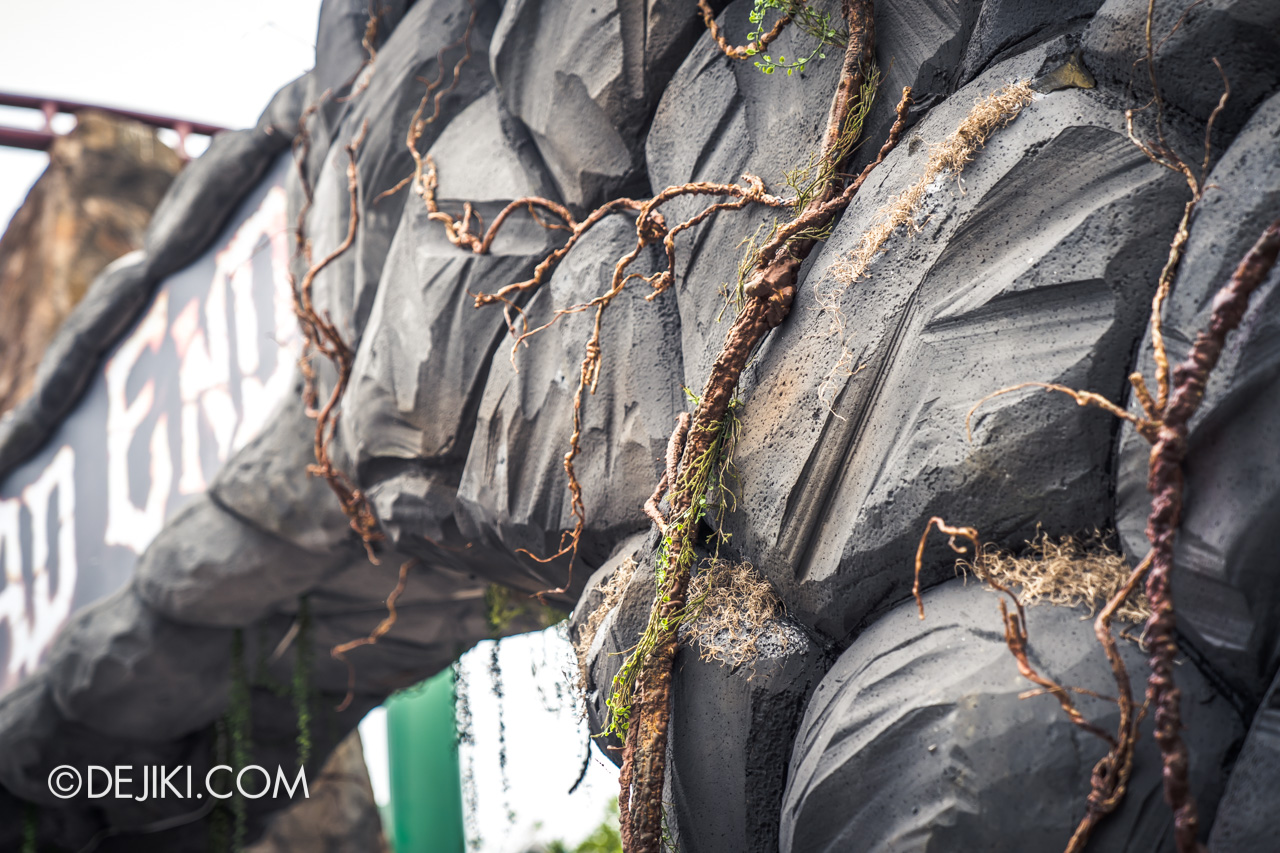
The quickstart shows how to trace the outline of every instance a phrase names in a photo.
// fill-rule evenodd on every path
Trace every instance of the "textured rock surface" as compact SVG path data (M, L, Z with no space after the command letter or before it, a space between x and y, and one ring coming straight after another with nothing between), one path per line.
M227 683L232 643L229 631L196 627L172 621L152 610L130 586L117 593L78 612L55 641L47 663L54 699L65 716L109 736L134 740L161 741L173 739L212 723L226 703L226 693L210 687Z
M1256 713L1247 738L1235 762L1229 783L1220 803L1210 839L1210 848L1217 853L1261 853L1274 849L1276 822L1273 793L1280 789L1280 679L1276 679Z
M420 204L408 188L374 201L413 172L413 159L405 143L407 128L427 87L419 80L433 80L444 73L447 87L461 48L440 58L441 50L460 40L469 22L466 7L449 0L426 0L414 4L378 51L366 87L342 101L331 95L336 108L330 145L321 167L308 174L315 198L305 226L317 261L343 242L348 232L350 201L346 172L349 156L343 147L359 137L367 122L357 154L362 223L352 247L316 277L314 287L317 310L329 313L353 348L360 338L403 207ZM495 3L477 3L477 19L472 39L474 58L463 67L457 86L441 98L439 118L424 128L418 150L427 150L453 117L494 85L484 68L486 58L483 48L497 14Z
M1102 0L983 0L959 68L959 82L966 83L995 63L1028 50L1035 46L1066 33L1078 33L1102 4Z
M918 179L932 144L952 132L977 98L1040 69L1039 49L995 68L933 110L914 132L927 144L899 146L866 185L821 252L786 324L764 346L744 381L743 430L734 456L741 479L740 511L729 516L732 541L774 583L799 619L839 639L847 637L871 614L908 594L915 547L930 514L978 528L985 539L1020 546L1042 521L1054 533L1107 525L1111 416L1031 388L993 400L974 416L972 444L965 436L965 414L986 395L1024 381L1057 382L1117 396L1123 391L1131 352L1186 191L1175 176L1149 162L1123 135L1122 117L1087 90L1065 90L1035 100L966 167L959 183L945 176L935 184L917 218L919 233L894 232L861 281L850 284L840 303L855 371L822 387L838 360L840 343L814 294L838 286L841 258L853 249L880 209ZM948 570L926 574L926 583L941 580Z
M839 71L838 60L814 61L800 80L779 74L764 76L748 62L735 62L726 58L708 35L704 35L678 71L657 110L645 147L651 185L657 190L691 181L735 182L745 171L762 179L769 190L786 197L785 172L805 165L810 153L818 148ZM700 393L733 316L718 291L735 284L744 238L772 223L783 212L754 206L742 212L720 212L696 229L677 236L677 268L673 288L655 300L655 304L676 300L679 307L684 384ZM737 0L719 17L727 37L736 44L744 43L751 4ZM706 199L677 198L661 208L669 225L683 221L705 208ZM795 55L809 39L788 29L773 45L782 56ZM950 28L942 27L924 32L945 37ZM883 113L892 114L892 104Z
M570 635L578 651L583 673L587 718L593 733L603 732L609 723L607 699L611 693L613 680L625 660L625 655L644 631L655 594L652 552L656 543L646 534L635 534L622 542L616 551L588 580L570 623ZM635 564L632 577L614 606L604 613L590 642L586 642L584 626L605 601L599 588L628 560ZM621 764L622 741L615 736L597 738L603 753L617 764Z
M210 495L214 502L244 522L311 552L326 553L350 543L349 526L336 497L326 482L308 472L308 466L314 464L315 421L307 415L302 400L302 386L300 376L258 434L222 467L210 487Z
M639 3L620 0L515 0L506 4L491 44L493 72L508 108L526 124L568 204L589 209L623 192L644 187L639 167L646 124L673 69L702 28L695 4L674 0L645 0Z
M1270 534L1280 516L1280 416L1275 393L1280 362L1277 346L1280 276L1274 274L1253 297L1241 328L1232 334L1207 387L1203 404L1190 426L1183 519L1176 548L1173 586L1180 629L1251 705L1260 699L1280 664L1280 641L1276 629L1280 591ZM1280 96L1271 97L1236 138L1208 178L1209 189L1193 223L1185 256L1163 315L1170 363L1181 363L1211 313L1211 300L1264 228L1280 215ZM1144 530L1151 506L1147 482L1149 444L1126 428L1119 447L1116 523L1130 557L1140 560L1148 548ZM1154 366L1148 332L1135 366L1154 389Z
M676 657L670 742L672 815L681 850L691 853L771 853L778 849L779 819L787 762L804 707L830 663L824 651L792 622L781 618L760 626L754 640L759 653L754 661L734 668L716 660L702 660L699 645L682 646Z
M676 656L668 787L669 827L681 850L694 853L777 850L779 808L792 741L808 697L830 664L827 653L794 623L782 617L757 627L755 641L759 654L751 662L737 666L702 659L699 645L683 645ZM640 533L625 540L605 564L589 579L569 627L582 664L587 715L592 731L602 731L610 718L605 699L612 693L612 680L645 628L654 597L654 535ZM596 610L607 603L600 589L628 561L633 563L631 579L611 609L602 615ZM622 742L612 737L598 740L605 754L620 763ZM599 619L594 635L588 636L587 622Z
M157 611L189 624L229 627L246 627L299 596L356 553L352 549L335 556L317 555L260 530L222 509L206 496L200 496L172 518L142 556L135 573L135 587L139 596ZM253 596L245 596L245 588L253 588Z
M471 447L458 492L458 523L464 536L483 547L524 548L541 557L558 550L561 532L574 526L563 463L572 430L573 399L595 312L568 315L530 339L515 357L519 372L510 363L508 346L494 353ZM583 394L581 452L575 462L587 515L579 558L591 566L600 563L624 536L648 526L641 509L661 474L666 445L678 413L684 409L679 352L679 325L671 299L644 301L644 291L634 285L617 296L603 316L602 337L606 348L594 394ZM531 300L526 311L531 327L551 320L553 309L576 305L608 291L615 261L635 247L635 231L630 219L614 215L598 223L563 260L549 282ZM656 264L656 252L649 248L636 264ZM562 559L546 581L561 584ZM529 562L530 572L547 573L549 568Z
M309 799L298 803L273 817L262 839L246 849L246 853L382 853L389 849L382 830L359 735L353 731L334 751L318 777L310 783L312 793Z
M803 272L795 308L743 375L737 510L729 515L730 550L764 571L801 627L750 674L683 656L676 678L669 798L674 832L689 851L771 849L780 820L783 849L1057 849L1078 819L1098 744L1070 727L1050 698L1030 698L998 636L994 598L950 582L929 595L930 620L920 625L907 605L911 555L929 514L978 527L986 539L1017 547L1041 521L1051 535L1118 520L1131 551L1139 448L1125 440L1115 476L1116 422L1061 397L1028 390L986 403L965 441L964 415L983 395L1020 381L1057 381L1120 399L1185 189L1179 177L1150 163L1123 137L1128 78L1141 50L1145 4L1123 0L1044 2L906 0L878 5L878 62L887 72L854 168L874 157L903 84L917 88L913 126ZM0 848L16 847L23 799L41 803L40 842L78 850L102 829L101 852L205 849L208 820L175 825L182 803L52 801L44 782L57 763L215 763L214 719L226 710L233 630L240 626L252 692L254 760L289 765L296 755L296 711L284 692L299 657L300 595L308 596L317 768L366 709L492 634L485 594L529 593L566 582L565 564L538 564L573 524L563 465L590 313L567 315L522 347L513 370L500 308L472 309L470 296L525 277L557 235L518 212L485 258L452 247L411 189L378 198L411 172L405 133L424 83L458 60L469 7L441 0L395 3L383 13L371 72L360 44L368 11L362 0L327 0L314 72L280 93L256 129L225 137L170 191L142 252L103 274L50 348L32 398L0 425L0 473L26 457L73 402L91 368L139 311L159 275L190 261L292 136L305 105L318 103L303 170L316 196L305 226L316 259L341 244L349 219L343 146L370 122L358 158L360 227L354 247L316 280L315 298L357 352L333 456L369 498L386 537L377 567L363 558L325 484L307 476L312 426L294 395L215 480L212 495L170 521L124 594L74 617L42 672L0 700ZM457 215L471 201L487 224L509 199L530 193L585 206L622 192L756 173L776 192L817 146L837 77L834 56L791 78L725 59L685 3L522 2L480 4L471 60L418 145L438 162L440 207ZM577 633L601 599L598 585L628 558L639 563L634 579L585 650L589 721L598 732L611 679L648 619L658 539L643 516L686 385L698 392L723 338L721 285L735 283L744 237L787 211L722 212L679 239L676 284L652 303L634 280L605 313L600 384L583 402L582 450L576 461L588 522L567 603L588 583L574 620ZM1245 725L1275 670L1273 575L1261 533L1272 526L1269 387L1272 282L1257 301L1196 426L1178 600L1197 661L1178 668L1206 833ZM1191 152L1220 88L1205 51L1219 49L1236 93L1212 143L1229 152L1199 217L1168 319L1176 352L1199 326L1211 285L1252 241L1275 198L1276 104L1242 126L1276 84L1271 6L1224 0L1196 5L1162 49L1172 139ZM840 301L856 372L819 393L841 350L816 299L882 206L917 180L934 143L954 131L977 97L1045 70L1081 44L1100 87L1039 96L963 170L930 186L913 235L901 230ZM615 215L586 235L542 289L521 302L532 324L605 291L616 260L635 243L632 217ZM1109 690L1088 626L1073 612L1037 609L1030 620L1035 659L1064 681ZM1164 850L1170 839L1149 739L1127 802L1099 831L1098 850ZM1274 838L1275 816L1248 796L1269 748L1262 711L1227 801L1228 831ZM391 633L348 654L355 673L322 652L378 627L402 563L414 557ZM848 649L807 711L782 812L778 806L792 730L830 644ZM731 42L745 42L751 3L736 0L719 17ZM946 579L952 557L939 542L927 555L926 582ZM249 833L255 839L282 803L251 803ZM790 30L771 52L807 56L813 40ZM702 210L705 199L666 206L668 225ZM287 186L293 215L304 203L300 177ZM647 274L662 262L651 250L633 268ZM535 627L531 611L502 631ZM352 708L332 714L352 685Z
M60 324L106 265L141 245L147 221L182 164L176 152L158 140L153 128L89 110L80 114L74 131L55 139L49 153L50 163L0 239L0 358L0 414L11 408L29 393L37 364Z
M1214 127L1229 137L1238 131L1265 97L1280 88L1280 7L1268 0L1214 0L1202 4L1155 3L1152 31L1160 47L1153 65L1165 103L1188 117L1197 135L1202 135L1203 128L1223 92L1223 80L1211 60L1218 58L1232 94ZM1086 30L1083 42L1086 60L1099 79L1122 92L1132 86L1133 106L1142 106L1151 96L1151 86L1145 63L1133 61L1145 55L1145 24L1148 7L1146 0L1106 0Z
M952 581L926 594L924 622L910 601L885 615L842 655L815 691L797 737L782 809L782 853L855 849L869 851L926 850L1040 851L1062 849L1083 815L1091 767L1105 753L1105 743L1071 724L1052 696L1018 697L1034 686L1022 678L1003 641L996 597L976 583ZM1242 720L1191 663L1178 667L1195 793L1207 827L1222 789L1221 769L1243 734ZM1026 612L1033 664L1061 683L1113 695L1115 683L1089 623L1069 608L1033 607ZM1162 851L1171 848L1171 822L1161 800L1161 765L1147 718L1126 797L1118 809L1099 824L1087 849L1094 851ZM1113 703L1077 695L1078 707L1105 730L1114 731L1118 713ZM1121 641L1129 671L1141 672L1143 654L1131 643Z
M479 256L450 244L415 193L402 215L357 357L347 401L350 413L341 423L349 455L361 471L391 461L412 461L431 468L458 468L466 456L489 363L508 332L499 307L476 308L470 294L528 278L553 244L546 231L527 217L517 216L502 232L491 253ZM510 199L542 195L551 187L541 174L527 170L519 155L522 139L505 137L503 130L511 124L493 91L473 103L430 151L443 177L437 200L445 210L457 210L469 200L489 222ZM474 156L478 138L488 143L484 157Z
M405 206L356 359L341 436L346 458L369 494L394 547L431 561L478 572L490 580L535 593L559 584L528 569L506 549L489 547L460 533L454 516L456 496L490 367L507 332L499 307L475 308L471 294L527 278L552 245L548 232L523 214L516 214L495 240L491 252L481 257L451 245L416 194ZM438 204L460 215L463 202L471 202L485 221L490 221L510 200L526 196L555 196L554 188L524 131L505 110L492 89L453 120L428 151L439 168Z

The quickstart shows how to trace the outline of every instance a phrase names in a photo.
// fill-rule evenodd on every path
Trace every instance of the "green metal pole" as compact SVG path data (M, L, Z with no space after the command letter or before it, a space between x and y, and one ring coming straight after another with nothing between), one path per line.
M394 852L399 853L463 853L465 846L461 783L455 723L454 676L452 669L447 669L408 692L394 696L386 704Z

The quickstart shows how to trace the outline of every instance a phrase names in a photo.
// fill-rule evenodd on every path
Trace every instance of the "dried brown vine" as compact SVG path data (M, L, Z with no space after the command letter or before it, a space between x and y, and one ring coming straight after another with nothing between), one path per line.
M354 664L345 656L351 651L362 646L373 645L390 631L397 621L396 602L406 587L410 570L416 565L418 561L410 559L400 566L397 585L386 599L388 614L367 636L335 646L331 651L331 657L345 663L348 669L348 689L343 701L335 708L339 712L344 711L353 702L356 676Z
M570 574L585 521L581 488L572 465L580 451L581 411L585 392L594 390L601 369L601 330L604 311L632 279L643 279L652 289L649 299L669 288L676 273L675 236L722 210L739 209L753 202L781 208L795 202L767 194L761 180L747 174L743 185L699 182L669 187L648 200L614 199L577 222L566 208L546 198L521 198L510 203L482 235L482 224L468 203L459 217L441 210L436 200L437 176L433 159L417 154L419 117L414 118L406 143L415 156L415 173L409 178L433 220L442 223L450 243L476 254L488 253L498 228L514 213L525 208L544 227L568 230L568 240L539 263L530 279L475 296L476 306L503 303L515 353L529 338L566 315L595 309L593 328L583 356L573 410L573 430L564 462L575 525L563 534L559 550L541 562L568 556ZM789 312L799 267L815 246L818 235L851 200L871 171L897 143L906 119L911 90L904 90L893 127L876 160L848 185L841 171L852 148L842 139L846 118L859 104L874 54L871 0L847 0L842 11L850 32L839 84L832 103L822 150L822 160L832 160L829 176L792 222L783 226L761 250L756 268L746 289L746 300L729 333L689 427L678 425L672 455L683 442L678 466L668 465L669 519L683 518L696 498L689 471L714 447L743 367L766 333L783 321ZM619 802L627 851L657 851L661 836L661 789L664 770L669 688L676 635L671 630L640 664L636 724L628 728ZM589 229L613 212L635 213L636 243L616 264L609 289L591 300L555 310L549 323L531 329L517 301L544 283L553 268ZM676 556L665 573L658 618L666 623L683 606L690 566ZM684 222L668 227L659 210L666 201L691 194L724 197ZM661 242L668 268L648 275L627 272L645 247ZM694 532L688 525L669 527L672 556L691 550ZM549 223L536 216L539 209L553 214L562 224ZM662 488L651 502L655 512Z
M562 594L568 590L580 538L585 526L585 509L574 463L580 452L582 406L586 392L594 393L602 365L601 335L604 312L631 280L639 278L650 284L653 297L665 291L674 280L676 268L675 236L722 210L738 210L752 203L778 208L790 205L793 201L768 194L760 178L744 174L742 185L698 181L669 187L647 200L620 198L604 203L578 222L564 205L541 197L524 197L508 203L482 235L471 231L471 220L479 221L469 202L458 217L440 209L436 196L438 177L433 158L416 154L416 139L411 132L406 144L414 151L416 166L412 180L428 211L429 218L442 224L451 244L476 254L488 254L497 233L511 215L525 208L542 226L552 230L567 230L570 237L540 262L529 279L505 285L494 292L474 294L476 307L501 303L513 341L511 355L513 366L518 349L534 336L566 316L594 309L594 322L580 368L574 396L572 431L564 462L574 527L563 532L557 551L545 557L520 549L524 555L544 564L568 556L569 577L561 587L543 591L540 595ZM608 291L583 303L556 308L548 322L535 328L529 325L517 300L545 283L554 268L590 229L609 215L625 211L635 213L636 242L631 251L617 261ZM685 196L720 196L728 199L715 203L669 229L658 208L673 199ZM668 268L648 275L627 272L646 247L660 243L663 247ZM561 220L562 225L540 219L535 212L541 208Z
M304 351L301 362L305 383L304 397L309 413L315 417L314 451L316 462L308 470L324 478L338 498L354 532L359 536L371 561L377 563L372 544L381 538L376 519L365 495L333 462L329 454L329 448L337 429L340 412L338 406L349 382L354 353L328 314L320 317L313 304L312 289L316 276L350 249L354 243L359 223L359 187L356 153L369 127L366 120L355 138L344 147L348 157L346 172L349 197L349 223L344 240L321 260L312 264L294 290L295 306L304 340ZM335 382L325 403L316 410L318 400L315 371L308 361L312 350L324 356L334 365L337 374ZM305 243L304 255L310 260L310 246Z
M543 562L568 555L570 571L585 521L581 489L572 464L580 451L581 412L585 391L594 390L601 367L600 337L604 310L632 279L642 279L652 287L651 299L671 286L676 272L675 236L722 210L739 209L753 202L781 208L795 203L768 194L760 180L747 174L744 185L698 182L669 187L648 200L614 199L577 221L565 208L548 199L524 198L509 203L482 236L471 226L483 227L469 204L458 217L441 210L434 196L438 185L434 161L416 154L416 139L411 131L408 141L418 165L411 180L433 220L441 222L451 243L479 255L489 251L495 233L511 214L525 208L537 219L538 208L552 213L563 225L537 220L545 227L568 230L567 242L543 259L530 279L475 296L476 306L501 303L514 341L512 356L529 338L566 315L595 309L593 329L585 349L573 406L573 429L564 463L576 526L563 534L560 549ZM799 268L818 241L815 235L846 207L876 165L896 145L906 120L911 90L904 90L894 125L876 160L847 185L840 170L851 149L842 138L846 116L858 106L874 54L871 0L848 0L843 8L850 32L839 84L831 106L821 157L833 160L830 176L792 223L785 224L761 250L756 269L746 289L746 302L733 324L689 427L679 424L672 441L672 457L683 443L678 466L668 464L669 518L682 518L699 496L693 493L689 471L715 444L741 372L754 348L789 312ZM656 852L661 836L661 792L664 764L671 662L677 638L670 630L640 666L637 724L628 728L619 802L625 849ZM586 302L556 309L548 323L531 329L516 300L543 284L555 266L589 229L613 212L635 213L636 243L616 264L608 291ZM678 559L666 571L659 618L665 622L683 606L690 567ZM659 210L666 201L691 194L724 197L684 222L668 227ZM668 268L648 275L627 272L645 247L662 242ZM691 549L693 530L671 528L671 555ZM660 487L650 503L655 514L664 489Z
M931 530L935 527L949 538L949 547L958 554L968 553L956 541L957 537L968 539L973 557L967 564L983 581L1002 596L999 603L1005 642L1016 662L1021 675L1039 687L1038 691L1021 694L1019 698L1046 693L1055 697L1071 723L1108 743L1108 753L1094 766L1085 814L1067 845L1066 853L1080 853L1099 820L1113 810L1123 796L1131 770L1141 714L1135 715L1131 688L1124 663L1110 629L1111 619L1131 594L1149 563L1146 559L1109 600L1095 621L1095 631L1106 652L1118 690L1115 700L1120 710L1120 719L1114 736L1089 721L1070 698L1072 692L1101 697L1091 691L1064 686L1037 671L1029 661L1025 607L1020 597L997 579L987 566L988 549L983 547L975 528L950 526L938 517L931 517L924 528L915 557L913 594L922 621L925 616L920 580L925 548ZM1009 612L1004 595L1015 604L1016 612Z
M375 44L382 15L386 11L376 9L376 0L370 0L365 31L362 37L361 45L367 55L351 79L356 83L347 95L337 98L336 102L344 102L352 100L365 91L368 87L372 79L372 72L365 74L366 69L371 69L376 62L377 52Z
M1068 845L1068 853L1082 850L1096 824L1120 802L1130 773L1140 714L1135 714L1129 678L1109 627L1112 616L1145 575L1147 596L1152 612L1143 635L1150 651L1147 702L1154 709L1157 743L1162 753L1165 796L1174 812L1175 839L1179 853L1198 852L1198 813L1189 785L1189 756L1181 734L1180 692L1172 678L1177 650L1171 583L1174 541L1180 521L1188 422L1201 403L1209 377L1218 360L1227 335L1239 325L1251 295L1267 277L1280 251L1280 219L1266 229L1238 266L1229 282L1216 295L1207 328L1199 333L1187 358L1175 368L1163 407L1154 408L1139 375L1131 377L1148 418L1137 418L1099 395L1042 383L1026 383L1069 394L1081 405L1094 405L1134 422L1136 430L1152 443L1147 487L1154 497L1146 531L1152 550L1134 570L1124 588L1113 597L1095 621L1095 632L1105 651L1119 690L1117 700L1121 713L1117 738L1107 738L1111 748L1093 770L1087 812Z
M704 23L720 50L729 58L741 60L762 52L775 40L779 37L791 22L791 16L785 14L779 17L770 30L763 33L759 39L745 46L732 46L721 31L714 11L707 0L698 0L698 4ZM801 4L808 0L800 0Z
M438 72L435 80L429 81L417 78L426 85L426 90L409 124L405 143L415 161L415 170L399 182L373 199L375 205L386 197L393 195L412 182L420 183L422 179L422 159L418 149L418 144L427 126L438 120L441 114L442 99L456 88L461 78L462 69L473 56L471 40L478 12L474 0L468 0L471 11L463 34L456 40L443 46L437 54L436 63ZM448 87L442 88L446 71L445 57L447 53L459 47L463 48L463 54L453 66L451 82ZM422 118L428 103L434 104L430 117Z
M1238 266L1230 281L1215 297L1208 327L1199 333L1187 358L1173 370L1172 387L1151 455L1148 488L1153 497L1146 533L1152 546L1152 560L1145 587L1154 613L1146 625L1145 638L1150 649L1148 695L1154 708L1155 736L1163 754L1165 795L1175 814L1175 837L1180 853L1197 851L1198 814L1188 781L1188 752L1181 736L1180 693L1172 678L1177 645L1174 637L1175 619L1171 591L1174 539L1180 522L1184 481L1182 464L1187 452L1188 422L1201 403L1210 374L1218 362L1226 336L1240 324L1252 293L1262 284L1280 252L1280 220L1275 221L1265 231Z
M1171 677L1177 650L1170 582L1173 543L1181 511L1181 464L1185 456L1186 420L1197 406L1226 334L1238 324L1239 315L1218 317L1219 304L1230 291L1240 312L1260 280L1238 285L1242 271L1253 257L1257 263L1266 232L1216 299L1209 330L1199 335L1191 357L1174 371L1171 385L1169 363L1163 332L1163 311L1188 240L1190 220L1204 193L1210 166L1212 129L1230 94L1230 87L1217 58L1211 59L1223 79L1223 92L1205 126L1203 159L1197 172L1170 145L1164 133L1164 105L1154 65L1156 46L1153 39L1154 0L1148 0L1145 31L1145 56L1155 109L1155 139L1144 141L1134 132L1135 109L1125 111L1128 139L1154 163L1182 175L1190 190L1153 297L1150 320L1156 391L1153 396L1140 372L1128 377L1143 415L1138 417L1098 394L1048 383L1025 383L990 394L971 409L965 427L977 407L996 396L1030 386L1067 394L1082 406L1095 406L1133 423L1137 432L1153 444L1147 485L1154 497L1146 534L1153 548L1095 622L1095 632L1106 653L1117 684L1121 721L1108 754L1094 767L1087 811L1066 849L1070 853L1082 850L1098 821L1113 810L1124 795L1131 768L1140 714L1135 714L1128 675L1110 630L1110 619L1144 575L1152 612L1144 636L1150 650L1146 704L1155 708L1156 740L1162 754L1165 797L1174 812L1175 839L1179 853L1195 853L1203 848L1198 841L1198 815L1188 778L1188 753L1181 735L1180 694ZM1172 408L1185 382L1199 388L1181 393L1185 412ZM1200 361L1193 364L1202 340L1206 340Z
M835 163L830 181L817 192L798 218L805 223L778 236L761 250L759 261L747 287L745 301L712 368L685 440L677 484L669 499L671 519L684 517L701 494L693 494L691 475L713 447L725 419L741 373L758 343L788 316L797 284L797 271L816 243L802 234L810 228L827 224L850 200L857 187L845 188L839 174L844 163ZM631 788L620 793L629 802L630 853L657 853L661 843L663 781L665 772L673 662L678 640L674 629L664 630L639 666L635 709L628 728L623 780ZM871 0L846 0L842 10L849 32L839 83L831 104L821 157L828 158L836 147L848 113L854 107L874 57L874 24ZM691 524L670 524L668 530L665 571L661 575L657 617L661 625L675 626L685 605L692 560L691 538L697 533ZM909 92L905 92L895 129L877 161L892 147L903 124Z
M667 532L666 518L662 515L659 505L670 487L675 483L681 454L690 423L690 415L686 412L681 412L677 419L677 425L668 442L664 472L654 492L644 505L644 511L663 535Z

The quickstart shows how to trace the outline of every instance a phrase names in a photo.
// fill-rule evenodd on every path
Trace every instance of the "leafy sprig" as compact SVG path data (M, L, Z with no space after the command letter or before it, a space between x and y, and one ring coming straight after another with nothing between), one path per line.
M754 5L748 17L755 28L746 35L750 45L747 49L748 56L755 56L759 52L756 46L766 31L763 22L770 9L791 17L792 21L800 30L816 40L817 44L808 55L788 60L781 54L776 58L766 53L754 65L767 75L782 70L789 76L798 71L803 73L807 64L815 58L826 59L824 49L828 46L842 46L848 39L847 33L833 26L831 14L812 8L806 0L754 0Z

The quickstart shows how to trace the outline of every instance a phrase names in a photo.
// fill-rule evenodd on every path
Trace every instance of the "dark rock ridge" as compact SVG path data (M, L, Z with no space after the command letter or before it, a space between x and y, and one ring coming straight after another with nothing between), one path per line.
M910 590L911 565L924 520L935 514L975 527L989 540L1019 547L1042 522L1058 533L1108 524L1112 417L1034 388L997 398L973 415L973 440L966 436L966 417L972 405L994 391L1028 381L1056 382L1118 398L1124 393L1130 358L1187 191L1178 176L1151 163L1124 137L1123 118L1087 90L1063 90L1036 99L955 178L942 176L924 202L917 233L894 236L857 282L843 283L841 264L883 207L913 184L924 170L929 147L952 132L977 98L1009 82L1035 75L1046 51L1038 49L998 65L931 111L912 133L924 143L897 147L855 200L815 262L789 321L763 348L745 381L742 439L734 453L742 485L741 510L729 516L733 544L776 584L799 618L842 641ZM841 349L830 315L819 311L819 293L846 286L840 301L853 374L830 376ZM951 576L942 558L928 567L927 583Z
M796 739L782 812L781 851L874 850L924 850L1044 851L1061 849L1084 813L1090 771L1105 752L1105 742L1074 727L1051 696L1018 697L1028 689L1003 641L996 596L978 584L953 580L924 595L926 619L919 620L914 602L905 603L878 620L838 660L815 690ZM1241 718L1193 665L1183 665L1178 672L1192 765L1192 783L1208 824L1223 782L1220 768L1243 734ZM1087 619L1069 608L1031 607L1027 627L1038 668L1061 683L1112 695L1116 686ZM1130 853L1171 849L1171 821L1160 807L1161 767L1147 718L1126 797L1118 809L1100 824L1087 849ZM1106 731L1114 732L1118 713L1113 703L1077 695L1080 710ZM1144 657L1133 642L1120 641L1129 672L1142 672Z
M1175 559L1177 574L1174 584L1180 631L1201 651L1250 707L1261 699L1280 663L1280 643L1275 616L1280 599L1275 557L1268 538L1280 512L1280 417L1274 392L1280 371L1280 353L1276 350L1280 276L1273 275L1253 297L1243 324L1231 337L1207 387L1203 403L1190 425L1185 504ZM1193 221L1184 259L1164 314L1164 332L1170 364L1181 363L1210 314L1212 298L1266 225L1275 220L1280 209L1280 95L1273 95L1252 116L1208 177L1206 193ZM1131 558L1141 559L1149 547L1144 534L1150 501L1146 488L1149 444L1126 427L1119 446L1116 524ZM1148 333L1139 351L1136 366L1150 382L1155 373Z
M509 338L494 353L458 495L458 523L465 536L479 542L499 542L511 551L522 547L541 557L559 548L560 533L573 526L563 460L572 430L573 400L595 312L567 315L522 347L511 364ZM620 293L602 319L603 362L594 394L585 394L582 406L582 452L575 462L587 516L581 550L588 565L598 564L620 538L647 526L636 514L661 474L661 460L678 412L683 409L677 318L671 300L645 302L644 291L633 287ZM546 286L533 296L525 312L532 327L549 322L555 307L579 304L608 289L614 263L635 245L635 230L630 218L613 215L596 226L564 260ZM656 264L660 253L651 249L642 254L637 264Z
M885 75L853 168L874 158L904 84L917 89L909 130L805 267L791 317L767 339L743 377L736 508L725 517L723 554L755 565L780 595L787 616L764 627L756 665L729 670L683 649L676 673L668 793L672 834L687 851L1058 850L1084 811L1090 768L1103 749L1021 679L1001 640L994 596L951 580L955 556L938 540L925 553L926 622L908 604L914 548L931 514L980 529L983 539L1016 549L1040 527L1051 535L1116 526L1130 558L1142 557L1147 446L1105 413L1032 388L986 402L965 435L966 414L984 395L1020 382L1057 382L1124 401L1131 370L1151 371L1144 331L1153 290L1188 191L1181 177L1152 163L1126 138L1124 108L1142 106L1145 4L1139 0L910 0L877 4L877 60ZM762 237L788 210L722 211L678 238L674 286L650 302L644 282L631 280L603 316L600 380L583 401L577 475L584 491L585 532L570 584L567 559L542 563L574 523L563 464L592 311L564 315L515 353L501 306L472 307L473 296L523 279L563 237L518 212L483 257L451 244L412 186L381 196L413 171L404 137L427 80L451 76L472 7L459 0L392 3L379 26L376 63L362 69L363 0L327 0L322 11L315 70L278 94L255 129L223 136L173 185L139 254L104 272L50 347L31 396L0 424L0 474L26 458L74 403L100 357L145 305L156 280L192 260L295 135L302 112L315 103L302 172L315 195L304 225L316 259L340 245L350 223L344 148L369 124L357 154L359 226L355 246L315 280L315 297L356 353L332 455L369 498L384 535L379 566L368 563L325 483L308 476L313 426L296 387L261 434L226 465L207 496L170 520L124 591L73 616L41 671L0 701L0 847L16 847L23 799L39 804L40 841L76 850L104 832L99 850L204 850L208 821L174 802L54 800L44 780L60 762L213 764L214 722L227 708L234 631L252 665L255 760L293 763L295 710L270 688L291 680L300 597L307 596L316 651L366 635L381 621L402 564L412 560L395 627L376 645L353 650L354 702L340 715L348 666L317 653L314 768L387 693L431 675L492 631L484 599L494 584L526 595L567 584L578 639L612 574L631 560L636 573L583 651L589 722L601 732L612 679L649 618L659 540L640 508L658 480L669 433L721 348L746 236ZM439 166L438 205L457 218L469 201L487 225L510 200L536 194L583 211L605 200L695 180L727 182L751 172L777 194L818 147L839 69L831 56L792 78L726 59L704 31L692 2L478 1L471 57L418 144ZM1178 670L1203 833L1218 853L1257 850L1280 829L1269 802L1278 656L1275 563L1266 545L1275 510L1273 275L1232 340L1192 431L1186 514L1175 585L1186 658ZM1165 315L1172 356L1184 355L1217 288L1278 207L1276 5L1260 0L1224 0L1184 8L1157 3L1158 54L1169 140L1198 163L1204 125L1222 89L1210 57L1220 58L1234 92L1210 139L1216 165ZM931 152L989 92L1041 75L1078 50L1098 87L1040 93L962 169L934 180L911 227L895 231L858 281L841 281L841 267L881 209L918 181ZM601 293L636 236L633 216L613 214L582 238L542 287L512 300L534 326ZM1040 605L1029 610L1032 659L1061 681L1110 693L1107 668L1080 612ZM1153 743L1144 738L1126 803L1097 830L1097 850L1169 850L1171 826ZM719 12L728 39L745 42L752 3L736 0ZM807 56L813 40L792 28L770 49L774 55ZM676 199L662 210L669 226L702 210L708 199ZM250 803L250 837L261 835L278 803ZM1082 697L1089 716L1114 726L1114 706ZM666 261L650 248L630 271L651 274ZM305 203L299 174L287 186L292 217ZM822 304L840 306L845 336L834 335ZM1125 649L1140 690L1141 653ZM850 370L832 372L847 344ZM531 615L502 630L534 628Z

